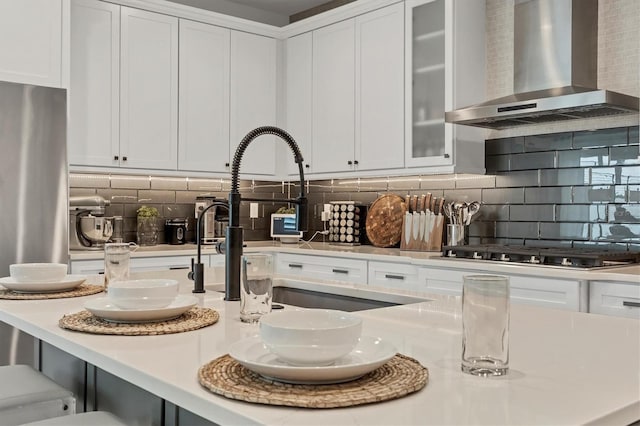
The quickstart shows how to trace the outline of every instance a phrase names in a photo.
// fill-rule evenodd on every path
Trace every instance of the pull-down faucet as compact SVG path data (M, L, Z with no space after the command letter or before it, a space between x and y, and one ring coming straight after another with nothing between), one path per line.
M286 131L274 126L263 126L250 131L241 141L235 153L232 165L231 188L229 195L229 224L226 231L225 248L225 300L240 300L240 262L242 254L243 238L243 229L240 225L239 214L241 201L258 201L273 202L273 199L257 198L242 198L239 192L239 171L241 160L248 145L259 136L269 134L277 136L284 140L293 152L299 170L300 184L300 195L295 199L285 199L276 201L296 204L296 230L301 231L307 231L308 201L306 197L304 183L303 158L296 142Z
M240 267L243 243L243 229L240 225L240 202L246 201L282 202L296 204L296 230L301 231L307 231L308 217L308 201L306 197L304 183L303 159L296 141L285 131L275 126L263 126L250 131L242 140L236 150L232 164L231 179L231 189L228 200L229 216L229 221L226 233L224 255L225 253L225 300L232 301L240 300ZM259 136L268 134L277 136L285 141L293 152L295 161L298 165L300 182L300 195L294 199L242 198L239 192L239 171L241 160L248 145ZM194 292L204 292L203 277L203 266L200 262L200 246L201 242L199 237L200 223L199 219L198 224L198 261L197 265L192 264L192 270L188 276L195 281ZM218 251L221 252L221 247L217 246Z

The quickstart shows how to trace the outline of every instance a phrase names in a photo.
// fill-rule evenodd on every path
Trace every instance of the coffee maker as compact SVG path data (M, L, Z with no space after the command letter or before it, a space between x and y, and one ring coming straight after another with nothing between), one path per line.
M227 226L229 221L228 216L228 209L223 207L215 206L209 209L204 215L201 233L201 244L213 244L220 241L224 241ZM198 219L202 211L214 202L226 202L226 200L212 196L197 196L195 204L195 218Z
M70 250L102 250L105 243L110 241L113 235L114 229L114 217L105 217L105 207L110 205L110 201L100 196L96 195L94 196L73 196L69 198L69 246Z

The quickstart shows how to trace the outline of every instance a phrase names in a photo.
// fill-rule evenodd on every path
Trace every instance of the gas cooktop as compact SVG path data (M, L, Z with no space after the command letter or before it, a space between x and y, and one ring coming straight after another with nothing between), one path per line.
M459 246L443 246L443 256L449 258L506 262L534 265L544 265L581 268L586 269L628 265L640 263L640 252L596 249L594 248L532 247L501 245L463 245Z

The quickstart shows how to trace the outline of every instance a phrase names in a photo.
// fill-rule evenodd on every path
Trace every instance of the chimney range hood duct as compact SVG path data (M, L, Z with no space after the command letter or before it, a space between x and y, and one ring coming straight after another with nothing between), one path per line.
M639 112L639 98L597 88L597 38L598 0L515 0L514 23L514 86L515 94L446 113L445 118L447 122L494 129L503 129L523 125Z

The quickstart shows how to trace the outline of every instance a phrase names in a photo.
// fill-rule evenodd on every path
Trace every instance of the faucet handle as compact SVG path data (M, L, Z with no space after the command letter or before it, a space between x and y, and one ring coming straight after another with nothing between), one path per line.
M189 280L195 281L194 272L194 268L195 262L194 258L191 258L191 269L187 276Z

